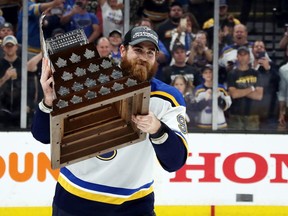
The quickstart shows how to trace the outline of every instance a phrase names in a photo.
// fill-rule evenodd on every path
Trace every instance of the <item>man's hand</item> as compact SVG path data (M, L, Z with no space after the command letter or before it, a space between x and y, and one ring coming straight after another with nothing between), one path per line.
M49 63L48 59L46 58L44 58L42 62L42 72L40 80L41 85L43 90L44 98L44 103L49 106L52 106L53 98L54 100L54 94L53 85L54 81Z
M258 62L261 66L263 66L266 71L270 70L271 66L270 67L269 59L267 57L263 57L259 59Z
M151 112L149 112L148 115L132 115L132 121L136 124L137 128L144 132L151 134L155 134L160 128L161 127L161 123L159 119L157 119L155 115Z
M11 67L9 67L6 71L5 75L3 75L7 77L7 80L12 79L13 80L17 79L17 73L15 68Z

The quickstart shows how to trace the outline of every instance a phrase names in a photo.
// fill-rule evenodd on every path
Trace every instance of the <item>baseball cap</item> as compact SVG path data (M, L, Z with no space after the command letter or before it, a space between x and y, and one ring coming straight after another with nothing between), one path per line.
M158 37L157 33L153 30L146 26L138 26L131 28L125 35L123 43L125 45L131 45L133 46L142 42L148 41L153 43L155 46L157 50L159 50L158 41Z
M112 34L116 33L120 35L122 38L122 32L121 31L117 29L114 29L110 31L109 36L109 38Z
M11 29L12 31L13 29L13 25L11 23L7 22L6 22L0 26L0 29L7 28Z
M213 71L213 65L211 64L206 64L202 69L202 73L207 69L209 69Z
M219 3L219 7L224 6L228 6L227 1L228 0L220 0Z
M186 50L185 49L185 47L182 43L178 42L174 44L172 50L172 52L174 52L178 49Z
M250 53L249 49L245 46L242 46L237 49L237 54L240 54L238 53L243 52Z
M2 42L3 47L4 46L8 44L9 43L14 44L12 45L17 45L18 43L17 39L12 35L8 35L6 36L5 36Z

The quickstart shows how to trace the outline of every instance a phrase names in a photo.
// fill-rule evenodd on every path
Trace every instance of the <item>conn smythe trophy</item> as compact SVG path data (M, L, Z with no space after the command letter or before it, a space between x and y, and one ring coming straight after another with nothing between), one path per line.
M53 104L53 110L50 114L51 163L53 169L68 165L72 163L112 151L119 148L144 140L147 134L139 130L131 120L131 114L148 114L150 94L150 83L147 81L141 82L127 72L123 71L118 67L113 65L109 58L100 58L94 44L88 43L83 30L79 29L53 38L42 40L42 48L51 63L51 67L53 72L55 97Z

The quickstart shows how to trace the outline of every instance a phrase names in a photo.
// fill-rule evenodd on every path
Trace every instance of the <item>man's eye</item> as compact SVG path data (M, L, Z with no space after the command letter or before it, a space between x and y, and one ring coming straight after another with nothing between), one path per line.
M134 48L134 52L140 53L141 54L142 53L142 49L138 48Z
M149 51L147 52L148 56L154 56L155 54L155 52L153 51Z

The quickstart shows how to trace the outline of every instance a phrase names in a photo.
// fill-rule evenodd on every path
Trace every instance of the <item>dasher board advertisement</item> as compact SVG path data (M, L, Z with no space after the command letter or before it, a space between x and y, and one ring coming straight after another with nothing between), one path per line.
M156 205L270 205L279 206L288 205L288 201L286 197L288 193L288 145L284 135L228 134L198 134L189 133L189 157L184 167L175 173L169 173L162 170L155 158L155 182L154 186ZM0 132L0 151L0 207L10 207L51 206L57 177L60 170L52 170L50 166L50 145L44 145L35 140L29 132Z

